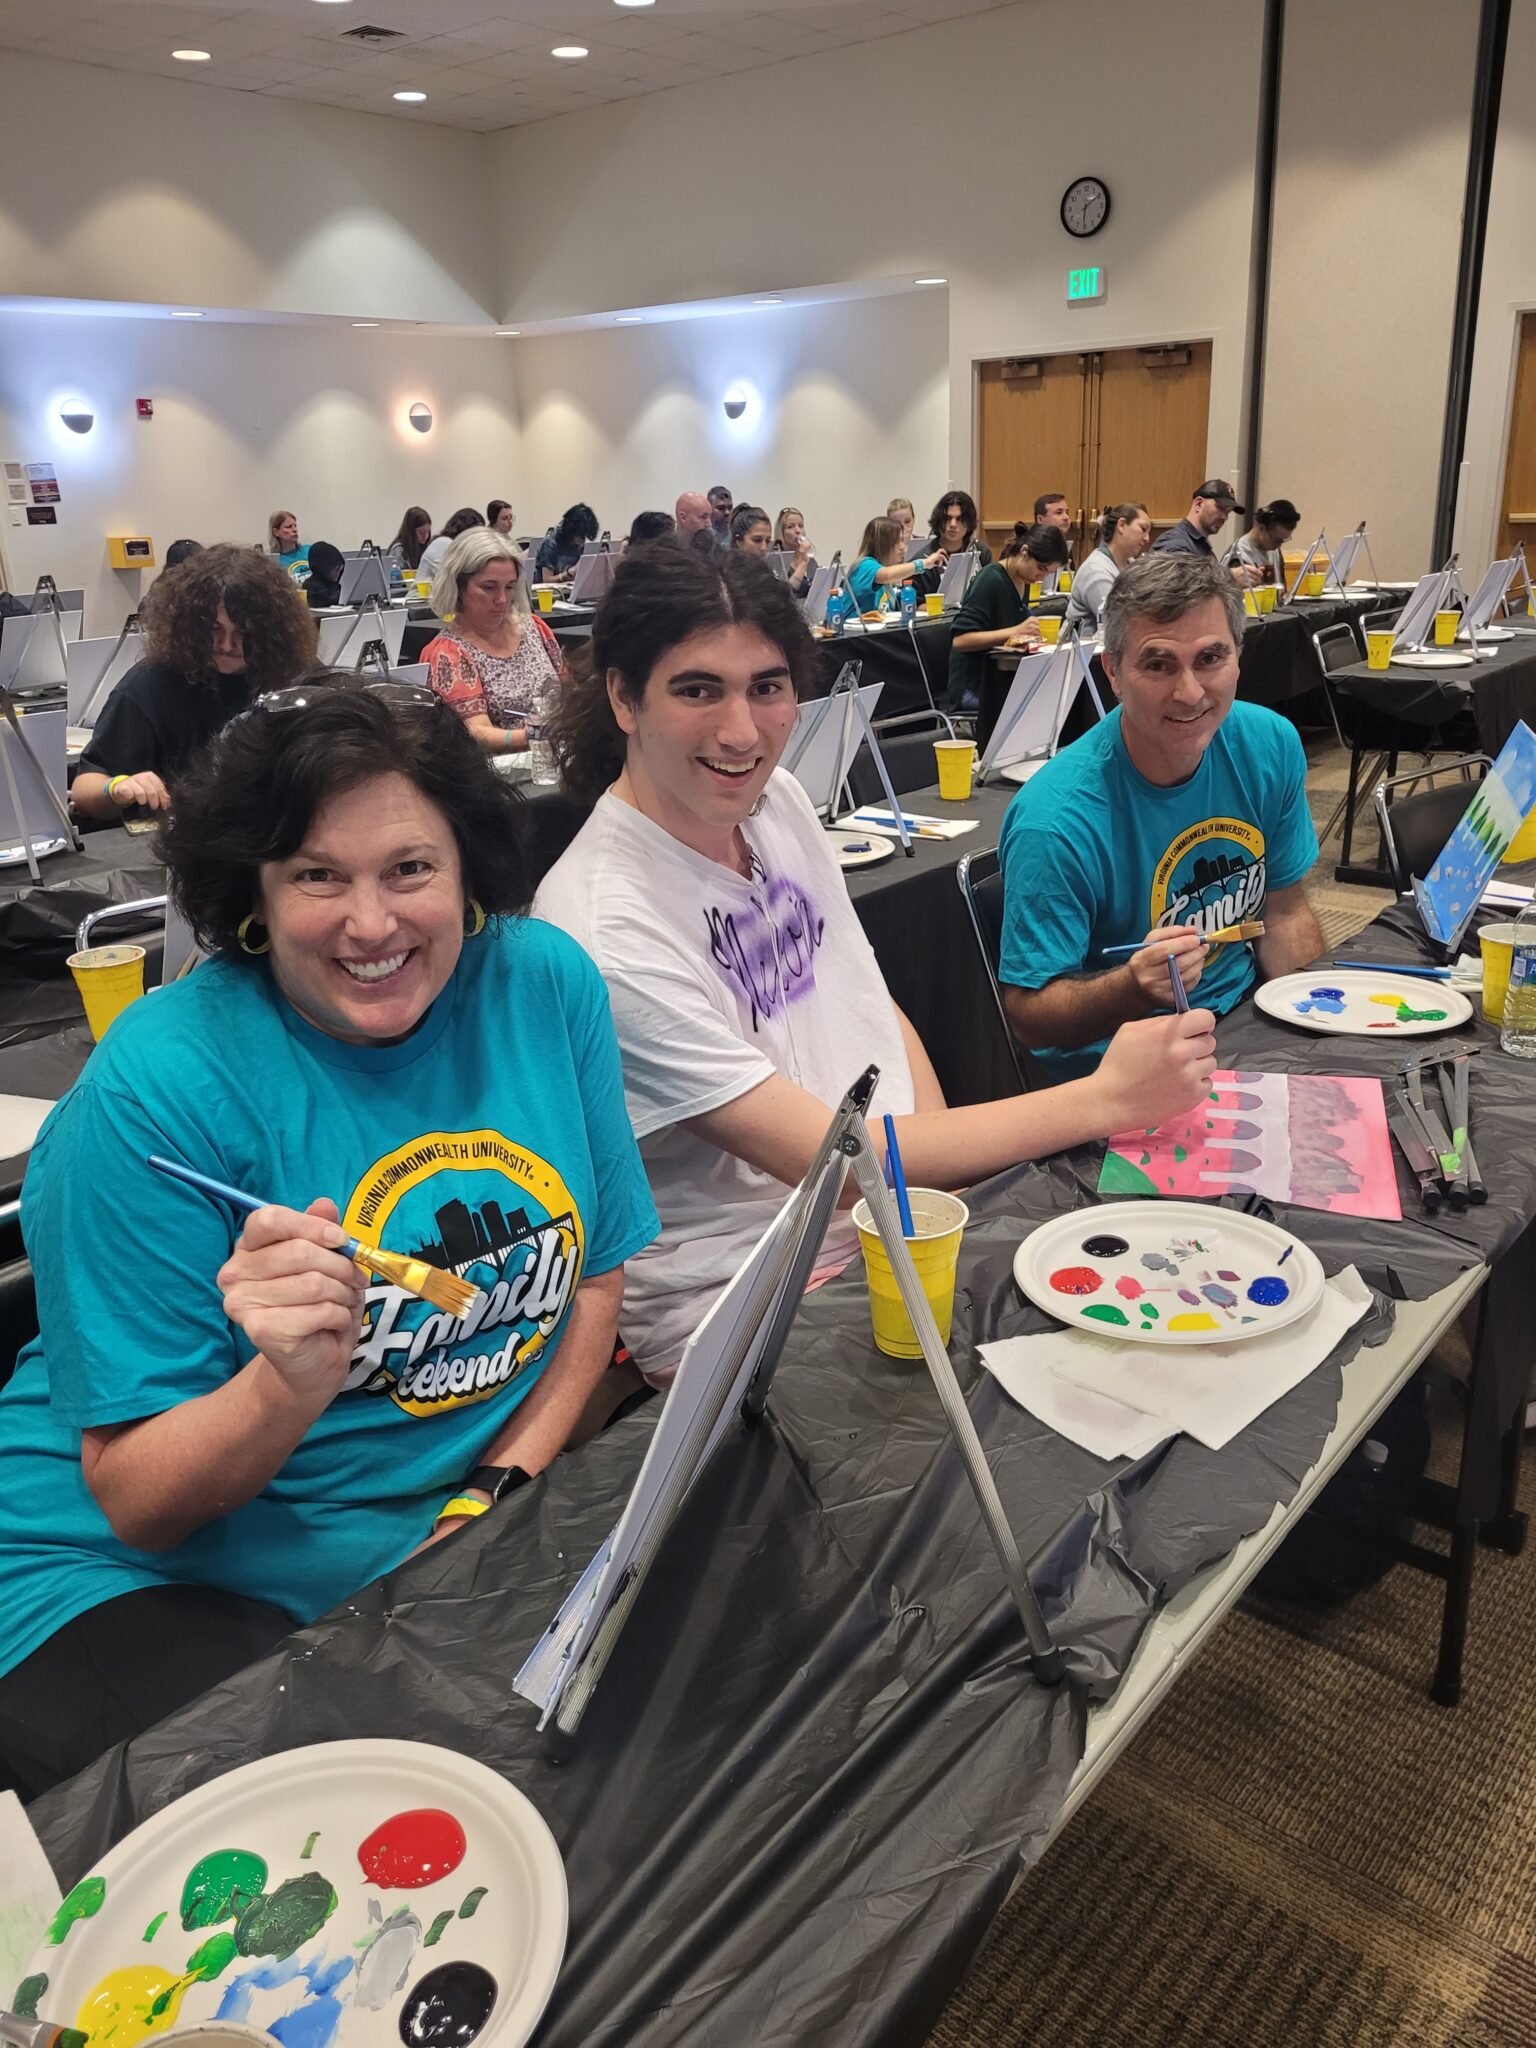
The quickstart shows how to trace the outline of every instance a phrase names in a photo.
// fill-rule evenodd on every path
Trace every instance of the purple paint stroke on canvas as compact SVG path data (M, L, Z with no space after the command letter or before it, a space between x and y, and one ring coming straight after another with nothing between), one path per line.
M729 985L753 1034L815 988L815 955L823 941L825 920L798 883L781 878L770 881L750 908L723 909L712 904L705 913L710 956L722 979Z

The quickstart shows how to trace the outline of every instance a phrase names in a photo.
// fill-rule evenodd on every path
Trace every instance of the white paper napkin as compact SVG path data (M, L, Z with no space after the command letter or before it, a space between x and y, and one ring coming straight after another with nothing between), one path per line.
M980 1347L980 1356L1009 1396L1056 1433L1103 1459L1139 1457L1172 1434L1165 1422L1057 1375L1047 1359L1053 1332L1038 1336L1023 1336Z
M42 1847L14 1792L0 1792L0 2004L5 2002L26 1973L27 1963L39 1944L61 1900L61 1891Z

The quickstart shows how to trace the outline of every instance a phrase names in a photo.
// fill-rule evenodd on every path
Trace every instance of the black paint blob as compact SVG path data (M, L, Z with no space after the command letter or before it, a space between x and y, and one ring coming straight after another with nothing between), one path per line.
M484 1969L469 1962L455 1962L440 1966L423 1976L406 1995L399 2016L399 2034L407 2048L463 2048L480 2034L492 2013L498 1993L497 1981Z
M1118 1236L1104 1234L1091 1237L1083 1242L1081 1250L1090 1256L1107 1260L1121 1256L1129 1250L1128 1242Z

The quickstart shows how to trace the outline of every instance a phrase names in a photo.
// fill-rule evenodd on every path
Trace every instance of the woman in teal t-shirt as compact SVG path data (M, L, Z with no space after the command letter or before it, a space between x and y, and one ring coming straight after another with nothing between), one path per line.
M279 565L300 583L307 581L309 550L308 545L300 545L297 516L291 511L279 510L270 515L268 525L268 551L277 558Z
M653 1238L657 1223L628 1118L605 988L589 958L561 933L515 914L526 900L516 792L497 777L453 713L410 684L361 689L330 679L281 690L232 722L180 792L163 840L174 892L213 959L120 1017L41 1132L23 1191L22 1223L36 1272L40 1332L0 1399L6 1482L0 1490L0 1771L34 1794L221 1679L551 1462L594 1404L613 1352L624 1260ZM483 1293L458 1321L359 1270L336 1250L338 1219L358 1237L464 1273ZM147 1166L155 1153L278 1203L249 1218Z
M876 517L867 523L856 560L847 573L847 586L861 613L875 610L889 594L894 596L901 584L917 580L928 568L942 569L948 559L942 548L912 563L902 561L902 528L900 522L891 517Z

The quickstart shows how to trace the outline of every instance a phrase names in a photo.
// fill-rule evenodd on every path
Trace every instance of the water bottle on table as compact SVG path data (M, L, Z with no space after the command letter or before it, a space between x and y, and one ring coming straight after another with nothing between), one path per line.
M917 594L914 583L910 580L902 585L900 592L900 604L902 624L909 627L915 622Z
M1513 924L1510 975L1500 1038L1501 1049L1520 1058L1536 1059L1536 902L1523 907Z
M535 707L535 715L527 727L529 762L532 783L537 786L556 786L559 780L558 770L549 737L549 721L555 708L557 692L551 690L543 691Z

